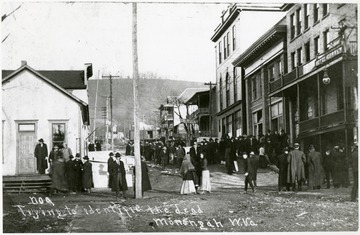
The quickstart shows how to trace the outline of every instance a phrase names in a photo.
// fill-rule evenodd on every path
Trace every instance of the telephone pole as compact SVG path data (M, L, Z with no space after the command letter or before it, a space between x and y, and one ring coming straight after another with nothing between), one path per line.
M110 122L111 138L111 151L114 151L114 147L113 130L113 105L112 88L112 78L119 78L119 76L114 76L111 75L107 76L102 76L102 78L109 78L110 84L110 98L109 96L110 102Z
M209 120L210 122L210 135L212 138L213 132L213 119L212 115L213 117L212 106L212 91L213 85L216 85L216 83L208 82L210 83L204 83L204 85L206 85L210 86L209 97L209 110L210 116L209 114L210 120Z
M132 26L132 39L133 61L133 76L134 110L134 144L135 166L135 198L142 198L142 192L141 171L140 148L140 136L139 123L138 112L139 108L138 99L138 82L139 78L138 65L137 39L137 3L133 2L132 5L132 13L133 17Z

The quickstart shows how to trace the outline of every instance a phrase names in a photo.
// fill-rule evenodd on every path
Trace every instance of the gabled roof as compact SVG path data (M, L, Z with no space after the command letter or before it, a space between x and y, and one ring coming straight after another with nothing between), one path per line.
M209 91L209 88L188 88L186 89L179 95L178 99L180 102L181 103L185 103L194 96L197 92L208 91Z
M2 78L2 84L3 84L9 81L17 75L23 71L28 71L52 86L57 89L65 95L69 97L80 104L83 116L83 119L84 123L87 122L89 123L89 119L88 104L72 94L56 83L49 79L32 68L26 64L23 64L19 69L14 71L6 76ZM6 72L4 73L3 71L2 75L6 74Z
M86 89L86 86L84 82L84 71L82 70L37 70L38 73L44 76L48 79L52 81L60 86L65 89ZM4 78L16 71L13 70L2 70L2 77Z

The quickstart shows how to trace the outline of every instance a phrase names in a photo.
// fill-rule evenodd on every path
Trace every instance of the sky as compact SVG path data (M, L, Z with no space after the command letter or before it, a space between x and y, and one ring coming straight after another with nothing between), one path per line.
M1 27L2 40L6 39L1 46L1 69L16 69L20 67L21 61L26 60L29 66L37 70L78 70L83 69L85 63L93 63L94 78L103 75L117 75L123 77L132 77L132 4L128 2L85 2L75 1L66 3L50 1L42 2L23 2L5 1L2 5L1 15L8 14L21 5L21 7L3 21ZM215 45L210 39L220 22L221 11L228 9L228 3L215 2L209 3L190 2L186 3L147 2L137 4L138 12L138 46L139 72L143 74L151 73L163 78L191 81L207 82L216 80ZM284 16L284 13L247 12L243 17L244 23L242 27L243 34L241 46L242 52Z

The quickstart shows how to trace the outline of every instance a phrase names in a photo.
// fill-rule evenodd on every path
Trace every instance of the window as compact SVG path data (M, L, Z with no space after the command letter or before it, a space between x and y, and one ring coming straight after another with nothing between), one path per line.
M256 100L258 98L257 91L257 87L256 76L251 80L252 86L252 100Z
M304 4L304 30L306 30L309 26L309 4Z
M234 102L236 102L238 98L237 95L237 77L232 78L234 79Z
M271 108L271 126L272 130L278 130L283 129L283 117L282 119L283 111L283 104L282 102L278 102L278 103L272 105Z
M232 115L228 115L226 118L226 130L229 135L231 134L230 132L232 129Z
M316 57L319 53L319 36L318 36L314 38L314 56Z
M309 79L299 84L299 88L300 94L303 94L299 97L300 101L299 112L300 117L300 121L303 121L307 120L312 119L318 116L318 92L317 83L312 81L317 77L315 76L314 76Z
M294 17L295 17L293 13L290 17L290 36L292 40L295 36L295 24Z
M304 47L305 51L305 62L309 62L310 60L310 42L306 42L308 43L305 43Z
M65 123L53 123L52 126L52 143L54 147L56 145L61 146L64 141L65 143Z
M328 71L328 75L332 78L331 81L328 85L322 85L321 90L321 100L322 114L324 115L336 112L343 109L344 108L343 83L342 85L343 81L342 79L333 79L331 76L332 73Z
M329 13L329 4L322 4L322 15L325 16Z
M314 25L319 19L319 4L315 4L313 5L314 7Z
M258 96L260 99L262 96L263 86L262 82L261 75L258 75L257 77L257 81L259 85Z
M227 58L227 47L226 49L227 41L227 37L226 36L224 37L223 46L224 60Z
M302 64L302 48L301 47L297 49L297 64L298 66Z
M221 42L220 40L218 48L218 52L219 64L221 64L222 60L221 46Z
M225 118L226 117L222 118L222 135L226 134L226 119Z
M230 46L229 42L230 34L228 31L226 39L227 47L227 56L231 55L230 54Z
M294 69L295 69L296 66L295 61L295 52L292 52L291 55L291 68Z
M301 9L300 7L297 11L296 18L297 16L296 20L297 18L296 28L297 26L297 35L301 34L302 30L301 29L302 20Z
M226 75L226 107L230 106L230 77L228 73Z
M329 31L328 29L324 31L323 34L323 38L324 52L330 48L328 48L329 38Z
M233 52L236 48L236 29L235 24L232 28L232 33L233 39L232 37L233 48Z
M240 110L239 110L235 112L234 115L234 127L235 135L238 136L241 134L241 117Z
M222 78L220 74L219 84L220 96L219 100L220 102L220 110L224 109L223 108L223 91L222 82Z
M275 77L274 69L274 65L270 65L268 69L268 80L271 81L275 80L274 75Z
M262 110L258 110L260 111L254 112L252 117L253 129L253 133L256 138L258 138L261 133L262 136L263 132L263 125Z
M281 78L279 77L283 74L282 67L282 63L280 59L277 64L278 66L278 74L279 74L278 78Z

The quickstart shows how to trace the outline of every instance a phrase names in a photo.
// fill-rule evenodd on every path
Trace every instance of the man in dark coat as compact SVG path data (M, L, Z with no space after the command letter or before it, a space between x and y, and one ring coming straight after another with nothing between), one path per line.
M67 192L68 190L68 186L66 177L65 172L65 163L61 152L60 152L56 161L53 162L52 168L52 180L51 193L49 194L53 194L54 191Z
M159 155L161 160L161 165L164 170L166 166L168 161L168 152L166 146L163 146L161 151Z
M278 181L278 189L280 193L285 186L288 192L290 189L289 185L287 182L288 164L287 160L289 151L288 147L285 147L282 154L278 155L277 160L279 170Z
M321 189L322 177L321 154L319 152L315 151L315 149L314 145L310 145L309 150L309 152L307 158L309 175L308 182L309 189Z
M73 168L74 172L74 179L75 188L76 192L82 192L83 190L82 181L82 177L83 163L80 158L80 154L78 152L75 156Z
M341 151L340 153L340 149L338 145L335 145L333 150L331 152L331 157L333 161L332 169L333 177L333 184L335 188L339 188L340 186L345 187L349 186L347 185L345 173L347 173L346 162L345 156Z
M148 168L146 162L146 160L142 155L141 160L141 174L142 192L142 196L143 196L145 191L147 191L152 190L152 189L148 173ZM133 169L134 176L136 174L135 171L135 166ZM134 184L136 184L135 181ZM135 191L135 186L134 189Z
M95 187L94 186L93 181L92 169L92 165L89 160L88 156L84 156L84 158L83 158L85 161L83 165L83 169L82 182L83 188L89 193L91 193L91 188Z
M306 157L303 151L299 150L300 146L297 142L294 145L294 150L290 151L289 155L288 156L288 169L287 182L291 184L293 192L296 188L297 184L297 188L300 192L302 189L302 184L305 178L305 174L304 165L306 162Z
M326 181L326 185L328 190L330 187L330 176L331 178L333 177L332 170L333 166L331 165L333 164L332 159L331 150L330 146L327 146L326 149L324 156L322 160L322 165L324 170Z
M89 142L91 143L88 145L88 150L91 151L95 151L95 146L93 142Z
M101 145L99 141L96 141L95 144L96 151L101 151Z
M48 151L47 146L44 142L44 141L42 138L37 141L40 142L36 145L34 153L34 156L37 160L37 170L39 174L45 174L45 171L48 167L47 159L48 155Z
M108 187L111 188L113 179L113 175L112 174L115 161L113 158L114 155L111 151L109 154L108 162L107 160L108 166L108 167L107 171L109 176L108 181Z
M69 158L70 159L69 161L65 163L66 171L66 176L68 184L70 194L75 194L76 190L76 181L74 180L76 176L75 169L75 165L76 163L74 161L74 156L70 155Z
M131 143L130 140L126 146L126 150L125 155L128 156L131 154Z
M358 149L357 142L355 142L351 152L352 159L352 163L353 181L353 185L351 193L351 201L355 202L358 197Z
M256 167L256 159L253 152L252 151L249 158L246 153L243 153L244 162L245 188L245 193L247 193L248 186L249 184L252 189L252 192L255 193L254 180L255 182L257 172Z
M125 170L124 163L120 160L121 156L118 152L115 154L116 160L112 169L113 180L112 185L112 191L115 192L116 192L116 199L118 199L120 190L123 192L123 196L126 200L126 192L128 189L126 178L126 172Z

